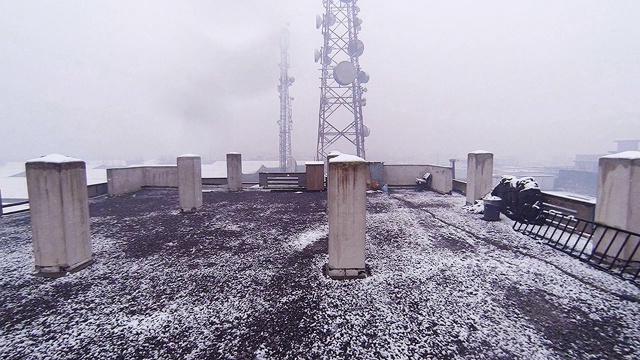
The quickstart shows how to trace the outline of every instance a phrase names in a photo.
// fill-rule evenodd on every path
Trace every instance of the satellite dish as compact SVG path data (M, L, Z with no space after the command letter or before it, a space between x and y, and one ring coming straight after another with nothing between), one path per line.
M317 15L316 18L316 28L319 29L321 27L322 23L322 17L319 15Z
M321 57L321 53L320 51L316 49L314 55L314 60L316 63L319 62L319 61Z
M354 82L356 78L357 71L354 65L349 61L343 61L334 67L333 72L333 76L335 81L339 84L345 86L350 84Z
M295 77L289 77L289 83L292 84L295 82Z
M331 27L331 26L335 25L336 21L336 19L335 15L331 14L327 14L325 17L325 24L327 27Z
M348 51L349 55L354 57L358 57L362 55L364 51L364 43L360 40L353 40L349 42L348 47Z
M366 98L361 98L361 106L366 106L367 101Z
M370 136L371 132L370 128L369 128L365 125L363 125L363 133L364 137L366 137Z
M369 82L370 78L370 77L367 73L363 71L359 71L357 75L358 82L362 84L365 84Z

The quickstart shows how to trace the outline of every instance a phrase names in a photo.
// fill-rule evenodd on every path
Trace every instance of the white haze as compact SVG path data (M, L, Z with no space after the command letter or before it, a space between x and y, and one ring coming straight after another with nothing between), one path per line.
M278 95L279 31L287 22L291 25L291 75L298 79L291 90L294 120L293 149L295 159L313 159L316 147L319 95L319 71L312 52L322 44L321 32L315 29L315 15L323 11L321 0L162 1L52 1L0 0L0 161L19 161L54 152L87 159L130 159L171 158L182 153L199 153L206 159L222 158L227 151L240 151L247 158L278 158ZM602 153L614 148L613 139L640 139L640 1L485 1L359 0L363 24L360 36L366 47L360 66L371 75L363 117L373 133L365 142L369 160L435 160L442 162L480 148L493 151L498 158L526 158L553 162L570 160L577 153Z

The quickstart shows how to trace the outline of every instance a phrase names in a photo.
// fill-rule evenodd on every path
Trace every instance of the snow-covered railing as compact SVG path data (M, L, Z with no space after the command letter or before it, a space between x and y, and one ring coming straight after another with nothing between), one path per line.
M572 215L568 215L553 209L544 208L540 211L528 204L523 211L539 211L540 215L533 221L516 221L513 226L514 230L520 232L568 254L600 269L629 280L637 282L640 274L640 234L609 226L604 224L578 218Z

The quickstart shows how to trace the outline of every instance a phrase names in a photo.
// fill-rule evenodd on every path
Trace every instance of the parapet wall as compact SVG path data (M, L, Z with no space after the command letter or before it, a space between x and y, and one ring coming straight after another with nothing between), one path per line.
M383 169L384 183L390 186L416 186L416 178L422 178L427 173L431 173L431 183L430 187L437 192L447 194L452 192L452 173L450 167L434 165L418 165L396 164L385 164Z
M178 187L178 177L177 166L143 166L139 167L135 167L107 169L108 194L111 196L119 195L139 191L145 186L174 187Z

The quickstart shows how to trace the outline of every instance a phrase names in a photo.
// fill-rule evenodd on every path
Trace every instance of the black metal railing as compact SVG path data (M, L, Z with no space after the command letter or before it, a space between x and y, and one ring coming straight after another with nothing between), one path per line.
M550 246L597 268L637 283L640 272L640 234L599 223L594 221L586 220L551 209L538 209L540 215L534 220L515 220L513 229L524 234L541 241ZM533 211L533 207L525 204L525 211Z
M0 215L6 215L19 213L29 211L29 207L24 208L16 210L11 209L10 208L27 205L30 203L27 199L26 201L22 201L11 203L4 205L0 206L2 207L2 211L0 211ZM6 210L6 209L10 209L10 210Z

